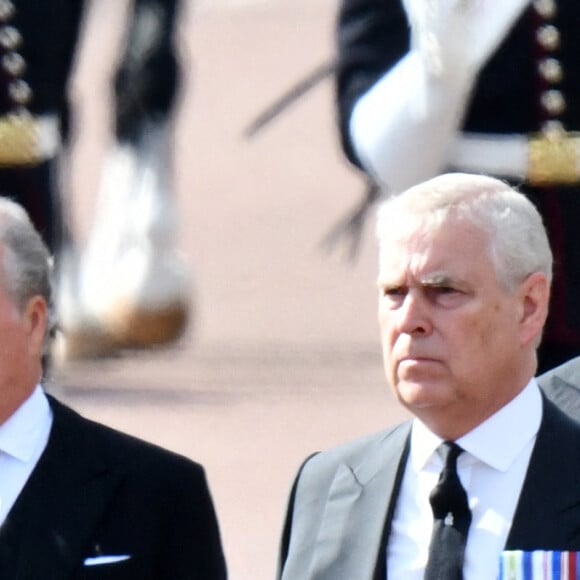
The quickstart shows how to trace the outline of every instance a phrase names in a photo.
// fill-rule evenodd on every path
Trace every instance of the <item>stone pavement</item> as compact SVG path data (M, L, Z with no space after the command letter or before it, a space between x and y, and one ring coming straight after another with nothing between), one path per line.
M250 142L241 137L245 125L291 83L331 56L335 1L327 0L200 0L196 9L183 16L184 52L194 71L184 87L176 137L178 190L182 211L180 244L196 276L196 313L189 333L175 348L100 362L66 364L56 372L56 389L66 401L85 414L196 459L205 465L218 512L231 580L267 580L274 577L277 547L288 489L300 462L311 452L377 429L404 417L384 382L376 323L375 252L370 223L357 261L350 265L340 252L327 255L318 248L323 234L358 201L363 184L342 158L336 143L330 81L326 81ZM90 222L102 124L96 116L102 100L91 88L85 92L85 135L80 136L75 161L78 194L74 208L81 238Z

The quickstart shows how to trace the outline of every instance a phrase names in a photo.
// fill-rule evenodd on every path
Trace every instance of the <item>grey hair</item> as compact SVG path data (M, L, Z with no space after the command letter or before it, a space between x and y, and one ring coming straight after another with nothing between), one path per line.
M501 180L481 175L451 173L431 179L385 201L378 210L377 233L380 245L389 232L404 225L405 220L419 220L422 231L439 228L450 215L474 225L487 235L488 245L481 251L487 251L495 269L498 281L506 291L513 292L521 282L534 272L542 272L551 283L553 259L546 231L541 216L532 202L523 194Z
M25 210L17 203L5 197L0 197L0 245L2 252L0 265L3 281L3 286L17 310L21 315L32 297L39 295L43 297L47 304L48 310L48 320L45 347L56 328L51 277L52 273L52 261L48 250L40 235L36 230Z

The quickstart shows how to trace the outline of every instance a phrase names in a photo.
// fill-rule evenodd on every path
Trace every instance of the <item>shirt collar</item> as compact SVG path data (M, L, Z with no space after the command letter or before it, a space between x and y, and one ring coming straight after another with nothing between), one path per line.
M537 381L533 378L515 398L474 429L456 441L467 453L493 468L504 472L508 470L526 444L538 434L542 416L542 400ZM420 420L414 419L411 437L411 461L416 470L422 470L443 440L432 432ZM515 424L518 428L514 429Z
M0 451L24 462L28 461L35 449L39 439L46 430L46 424L50 425L52 418L52 411L42 388L38 384L31 395L20 406L11 417L0 426Z

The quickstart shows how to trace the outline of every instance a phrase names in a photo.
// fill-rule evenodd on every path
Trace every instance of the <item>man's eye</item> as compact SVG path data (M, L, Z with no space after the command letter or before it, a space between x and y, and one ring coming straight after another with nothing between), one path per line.
M455 288L450 287L446 286L441 286L443 287L437 287L434 289L437 293L442 294L449 294L454 293L459 291Z
M406 290L402 288L398 287L391 288L389 287L386 287L382 288L382 295L386 297L400 297L405 295L406 294Z
M455 287L447 286L435 286L427 289L427 295L432 303L443 305L456 305L463 295L462 291Z

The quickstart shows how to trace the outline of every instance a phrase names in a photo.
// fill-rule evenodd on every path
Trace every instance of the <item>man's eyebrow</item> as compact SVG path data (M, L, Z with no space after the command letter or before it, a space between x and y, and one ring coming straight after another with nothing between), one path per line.
M433 274L427 274L421 277L420 283L422 286L426 286L434 288L439 288L443 286L460 287L468 285L468 282L462 278L459 278L446 272L433 272Z
M433 273L421 277L420 282L422 285L431 286L438 286L451 285L459 282L457 279L446 273Z
M448 284L453 284L459 282L457 279L446 273L435 273L431 274L428 274L422 277L419 281L420 284L426 286L440 286ZM406 286L406 281L393 278L389 279L389 278L379 276L377 280L377 286L395 288Z
M419 281L419 285L427 287L464 286L468 283L464 279L454 276L446 272L434 272L423 276ZM402 288L408 285L406 281L393 278L391 279L379 276L376 283L378 288Z

